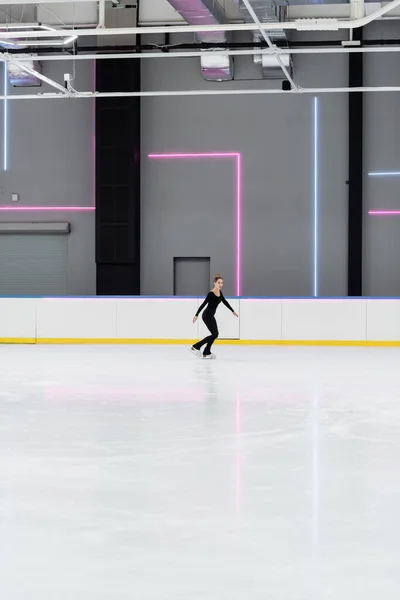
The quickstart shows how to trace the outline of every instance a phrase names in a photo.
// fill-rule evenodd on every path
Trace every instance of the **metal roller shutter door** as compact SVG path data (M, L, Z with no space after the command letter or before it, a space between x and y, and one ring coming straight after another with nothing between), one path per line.
M0 295L68 295L68 236L64 235L48 233L7 233L0 235Z

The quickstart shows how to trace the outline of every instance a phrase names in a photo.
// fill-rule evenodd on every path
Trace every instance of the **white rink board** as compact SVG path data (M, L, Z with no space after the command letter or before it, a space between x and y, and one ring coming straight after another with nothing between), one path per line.
M193 317L204 298L151 298L146 297L124 298L103 297L81 298L8 298L0 298L0 339L4 342L65 341L104 342L117 343L124 340L154 340L160 342L171 340L193 342L209 334L200 317L194 325ZM222 303L217 309L216 318L222 340L274 343L309 342L400 343L400 299L270 299L254 298L232 299L228 301L239 315L237 320Z
M187 339L196 338L198 326L193 324L193 318L198 306L198 301L192 298L162 299L141 299L120 299L116 300L117 312L117 339Z
M240 333L241 339L250 340L282 340L282 300L252 299L244 299L240 301Z
M328 340L335 341L366 341L366 300L324 300L282 300L282 341L299 340L309 341L313 340L318 341Z
M36 299L26 298L0 298L0 338L28 338L34 340L36 337Z
M396 299L390 300L367 300L367 341L400 341L400 300Z
M67 339L113 339L117 337L116 316L116 302L112 299L81 299L75 298L67 299L49 298L37 300L37 339L50 339L58 338Z

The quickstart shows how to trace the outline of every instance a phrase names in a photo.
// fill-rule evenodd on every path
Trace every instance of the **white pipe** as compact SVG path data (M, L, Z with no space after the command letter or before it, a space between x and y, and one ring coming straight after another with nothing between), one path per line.
M143 27L161 27L169 25L170 26L179 26L180 23L185 25L185 22L181 20L175 19L176 20L168 19L170 20L158 21L154 20L150 21L144 20L138 22L138 26ZM380 20L400 20L400 15L384 17ZM231 24L242 24L244 20L237 20L233 19L228 21ZM337 18L340 20L346 20L346 15L341 17L323 17L326 18ZM293 22L303 17L299 16L295 18L289 18L288 21ZM302 18L317 18L308 16ZM78 24L83 27L82 23ZM377 2L377 4L381 4L381 2ZM320 15L318 18L322 18Z
M123 97L127 96L138 97L176 96L194 96L225 95L251 95L274 94L289 94L293 95L310 94L318 95L320 93L342 93L355 92L400 91L400 86L381 86L371 87L363 87L323 88L298 88L298 90L284 91L281 89L256 89L208 90L188 90L166 91L151 91L131 92L127 93L121 92L96 92L93 94L89 92L90 96L99 97L115 97L119 96Z
M248 95L284 94L291 95L332 93L389 92L400 92L400 86L381 86L373 87L368 87L319 88L301 88L297 91L284 91L281 89L240 89L228 90L224 89L216 90L191 90L136 92L77 92L73 96L69 97L61 93L14 95L0 95L0 100L22 100L45 99L84 99L103 98L126 97L159 97L204 96Z
M11 31L14 29L20 30L23 29L30 30L34 28L38 28L39 24L38 22L27 22L21 23L17 22L11 23L4 22L0 24L0 30L8 30ZM91 22L87 22L85 23L79 23L80 28L86 28L97 27L99 23ZM0 39L3 34L3 31L0 31ZM53 28L53 29L57 34L57 30ZM2 6L0 2L0 8ZM400 19L400 17L396 18Z
M94 54L85 54L73 55L69 54L53 55L39 55L35 58L41 62L46 61L67 61L90 60L117 59L151 59L194 58L204 56L204 51L188 51L186 52L180 52L160 53L162 52L138 53ZM306 55L313 54L338 54L363 53L395 53L400 52L400 46L355 47L351 47L347 46L343 47L336 47L286 48L277 48L277 53L283 55L302 54ZM253 48L241 50L224 50L218 51L218 55L235 56L250 56L256 54L274 54L268 49L258 49ZM33 57L20 57L20 55L0 54L0 61L9 61L16 57L19 63L30 62Z
M132 35L189 33L194 33L224 31L255 31L259 28L253 23L243 23L241 24L195 25L188 25L165 27L166 26L154 27L141 27L93 29L57 29L57 35L63 37L74 35L81 37L85 36L122 35ZM271 23L267 29L278 29L275 25L279 25L279 29L283 28L296 30L298 27L298 22ZM25 38L33 37L38 38L44 38L53 37L46 31L27 31L23 33ZM21 33L10 31L1 32L2 39L10 39L20 37ZM315 19L310 19L309 29L324 29L326 28L318 27L311 23ZM336 19L327 19L335 24L335 29L339 23ZM343 21L341 23L345 24L350 22ZM396 3L400 0L392 0Z
M198 25L192 26L188 25L176 26L115 28L81 29L57 29L56 34L61 37L67 37L73 35L78 37L108 35L134 35L176 33L190 33L228 31L256 31L259 27L254 23ZM263 30L283 30L287 29L303 31L329 31L343 29L352 29L365 26L392 10L400 5L400 0L392 0L391 2L361 19L351 20L344 20L324 18L299 19L293 22L262 23ZM49 38L54 37L55 33L48 31L26 31L23 38ZM20 37L21 33L14 31L5 31L1 33L2 39L11 39Z
M101 28L105 28L105 9L106 5L105 4L105 0L99 0L98 13L99 17L98 18L98 27Z
M350 19L354 20L363 18L365 15L365 9L364 0L351 0L350 3Z
M297 85L294 81L279 55L276 51L274 46L272 42L267 34L263 28L261 23L256 14L249 1L250 0L242 0L258 29L269 47L272 51L276 58L286 78L291 84L292 88L297 89Z

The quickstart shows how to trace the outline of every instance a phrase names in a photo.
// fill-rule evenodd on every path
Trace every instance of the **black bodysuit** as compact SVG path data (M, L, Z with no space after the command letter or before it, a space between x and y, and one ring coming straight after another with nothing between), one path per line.
M218 306L221 302L234 313L234 311L221 292L219 297L214 294L211 290L202 304L196 313L197 317L207 304L207 309L203 312L202 318L209 331L212 334L192 346L198 350L201 350L202 346L206 345L203 355L206 356L211 354L211 347L217 337L218 337L219 333L215 317L215 313Z
M200 313L204 308L207 304L206 312L208 316L214 316L217 308L222 300L223 304L233 312L234 312L233 308L229 304L221 292L219 298L214 292L210 291L202 304L196 313L196 316L199 316Z

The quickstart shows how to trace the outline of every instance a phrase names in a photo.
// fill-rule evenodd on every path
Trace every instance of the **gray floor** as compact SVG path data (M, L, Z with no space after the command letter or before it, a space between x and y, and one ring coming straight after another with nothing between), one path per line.
M7 600L339 600L400 600L400 397L399 364L400 349L216 347L217 361L196 360L185 347L0 347L0 598Z

